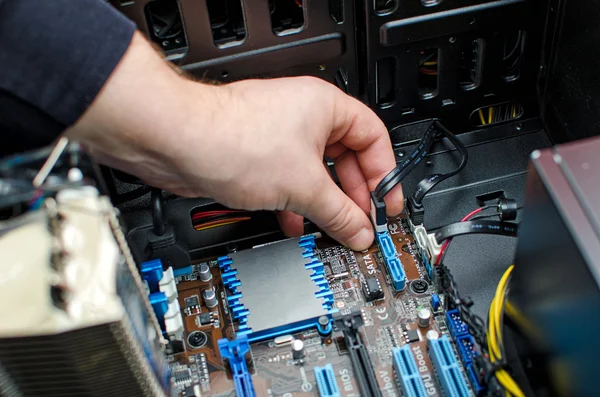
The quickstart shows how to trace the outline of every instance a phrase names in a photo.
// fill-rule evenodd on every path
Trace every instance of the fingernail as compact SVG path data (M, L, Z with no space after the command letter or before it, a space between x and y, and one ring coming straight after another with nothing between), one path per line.
M370 247L374 239L374 234L372 229L365 227L347 241L350 248L356 251L361 251L366 249Z

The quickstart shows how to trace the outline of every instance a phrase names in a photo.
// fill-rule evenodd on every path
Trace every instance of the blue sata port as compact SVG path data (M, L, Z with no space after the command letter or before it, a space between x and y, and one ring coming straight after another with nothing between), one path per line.
M328 364L323 367L314 367L314 371L320 397L341 397L341 395L335 377L335 373L331 364Z
M404 396L411 397L426 397L427 393L409 345L405 345L401 348L395 347L392 351L394 368Z
M387 269L392 281L393 286L397 290L402 290L405 288L406 278L404 270L401 262L397 256L397 252L394 245L391 237L388 232L380 232L376 234L377 241Z
M438 339L429 341L430 356L439 381L446 397L466 397L471 395L468 385L461 371L459 362L456 357L450 341L448 337L445 335Z
M464 322L460 316L458 309L447 311L446 315L449 331L452 337L456 340L459 336L464 335L469 333L468 325Z
M473 357L476 355L475 346L475 342L473 338L469 333L465 335L459 336L456 340L457 345L460 357L464 364L467 365L473 361Z

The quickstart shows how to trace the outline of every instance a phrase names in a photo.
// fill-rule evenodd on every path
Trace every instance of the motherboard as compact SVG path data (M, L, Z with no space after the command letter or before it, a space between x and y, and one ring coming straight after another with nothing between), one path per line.
M174 276L184 321L183 343L170 345L169 359L172 382L179 396L323 396L471 396L481 392L472 362L477 346L457 311L449 309L444 295L436 290L435 273L419 252L405 216L388 219L388 232L377 237L373 246L362 252L354 252L320 235L285 240L215 258L201 260L184 269L177 269Z

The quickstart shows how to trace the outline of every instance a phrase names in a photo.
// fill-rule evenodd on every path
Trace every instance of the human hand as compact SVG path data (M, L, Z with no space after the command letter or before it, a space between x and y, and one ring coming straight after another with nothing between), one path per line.
M68 134L80 140L105 163L136 175L148 183L184 196L207 196L232 208L277 210L282 228L287 235L301 235L304 215L338 241L356 250L365 249L373 242L374 232L367 215L370 203L369 192L396 165L387 129L370 109L326 82L311 77L243 81L222 86L211 86L184 79L167 66L142 38L136 36L129 50L92 106ZM389 215L400 213L403 203L402 193L399 186L385 198ZM335 159L335 169L345 193L335 185L323 164L323 155Z

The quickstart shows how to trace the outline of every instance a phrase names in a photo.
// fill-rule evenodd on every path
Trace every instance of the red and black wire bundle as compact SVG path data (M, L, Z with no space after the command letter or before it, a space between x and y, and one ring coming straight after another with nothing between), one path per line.
M200 231L246 221L251 220L253 216L253 212L240 210L213 210L211 211L204 211L193 213L191 217L194 229Z

